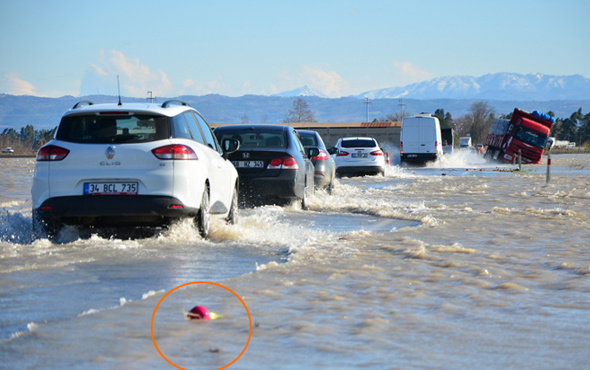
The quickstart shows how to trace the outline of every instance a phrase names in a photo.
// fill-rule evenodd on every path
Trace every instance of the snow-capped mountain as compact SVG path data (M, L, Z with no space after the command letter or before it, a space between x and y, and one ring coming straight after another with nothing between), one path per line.
M370 91L354 96L358 98L368 97L372 99L401 98L428 99L480 99L503 100L567 100L590 99L590 79L580 75L557 76L538 74L494 73L496 74L487 74L481 77L463 76L438 77L431 80L412 84L402 87L395 87Z
M329 97L319 91L309 87L309 86L305 85L301 87L293 90L274 94L271 96L287 97L310 96L314 96L323 98L327 98Z

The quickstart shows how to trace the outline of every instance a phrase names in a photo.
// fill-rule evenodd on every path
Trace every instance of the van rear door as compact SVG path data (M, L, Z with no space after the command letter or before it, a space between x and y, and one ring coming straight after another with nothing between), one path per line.
M434 153L435 150L434 145L437 139L435 131L435 126L431 120L419 118L412 118L403 128L403 147L404 153L409 154Z

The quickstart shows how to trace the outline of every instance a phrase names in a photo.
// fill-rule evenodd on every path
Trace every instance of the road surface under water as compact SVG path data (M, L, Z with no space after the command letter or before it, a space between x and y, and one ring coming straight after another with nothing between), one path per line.
M74 228L63 229L57 244L31 236L30 188L34 159L1 159L0 198L0 368L124 368L161 369L165 368L216 369L235 361L230 368L248 369L369 368L587 368L590 336L590 155L553 155L551 183L546 184L545 164L526 166L519 173L514 166L491 164L476 156L458 152L431 166L416 168L389 167L385 177L340 178L332 195L319 191L310 201L310 210L270 206L241 210L239 224L232 227L215 221L211 240L203 240L187 221L153 236L133 239L100 237L80 238ZM186 321L182 312L200 303L223 316L215 321ZM206 282L222 284L226 290Z

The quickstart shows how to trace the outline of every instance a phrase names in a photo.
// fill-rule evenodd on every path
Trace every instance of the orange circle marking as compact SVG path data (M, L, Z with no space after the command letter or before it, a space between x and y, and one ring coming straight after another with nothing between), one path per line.
M154 332L154 321L155 315L159 306L168 295L177 290L181 288L189 285L198 284L208 284L217 286L222 288L228 291L234 295L241 302L245 309L248 316L250 329L247 341L245 346L239 355L232 361L226 365L217 369L218 370L224 369L230 366L236 362L243 354L246 350L249 344L251 338L252 332L252 323L251 316L247 307L245 303L235 292L223 285L217 283L204 281L198 281L194 282L191 282L180 285L166 293L160 300L156 306L153 312L151 322L151 334L154 345L161 356L171 365L178 369L187 370L175 364L169 360L163 355L158 346L155 339Z

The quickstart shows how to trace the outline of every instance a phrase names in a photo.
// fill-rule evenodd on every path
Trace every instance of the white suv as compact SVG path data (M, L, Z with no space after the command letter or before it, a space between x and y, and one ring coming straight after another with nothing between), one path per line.
M208 125L199 112L181 101L168 101L161 104L95 104L85 101L77 104L63 115L54 139L41 148L37 155L32 189L33 211L33 227L36 232L44 232L50 238L55 237L63 225L76 225L92 227L162 226L180 218L193 218L202 237L208 237L210 214L216 214L226 218L229 223L237 223L238 175L228 156L238 149L239 142L229 139L220 146Z

